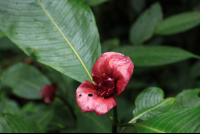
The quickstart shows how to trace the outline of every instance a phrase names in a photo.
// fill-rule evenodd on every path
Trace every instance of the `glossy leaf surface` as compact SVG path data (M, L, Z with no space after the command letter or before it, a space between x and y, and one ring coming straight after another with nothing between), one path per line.
M160 4L158 3L156 3L142 13L132 26L130 30L130 34L129 36L131 43L136 44L140 44L149 39L153 34L154 29L157 23L162 20L163 17Z
M34 57L38 61L51 67L75 79L80 82L87 80L92 80L90 73L94 64L96 60L101 54L101 50L100 46L99 37L93 14L89 6L82 4L83 1L75 0L61 0L57 1L53 0L19 0L15 1L11 0L0 0L0 27L3 32L17 45L28 55Z
M15 116L7 114L0 114L0 129L1 127L0 132L3 133L42 133L44 132L42 128L38 125L35 123L31 121L27 121L22 119L22 118Z
M200 12L186 12L184 13L179 14L172 16L171 16L165 19L157 25L155 32L155 34L162 35L170 35L178 33L183 32L192 28L200 24Z
M175 99L173 98L162 99L164 98L164 93L160 88L152 87L151 87L144 90L144 91L137 96L135 103L135 109L133 110L134 120L131 122L135 122L137 118L138 119L146 120L155 116L157 116L163 113L171 111L172 107L173 109Z
M195 107L197 108L187 108L182 110L178 110L166 113L150 119L143 122L139 123L135 125L138 133L200 133L200 121L199 123L200 117L200 107Z
M2 82L13 89L13 93L18 96L23 98L32 99L39 99L41 98L39 92L42 87L43 86L51 83L50 82L43 74L42 74L35 68L29 65L28 65L21 63L17 63L6 70L1 77L0 76Z
M167 46L142 46L138 47L127 46L123 47L120 47L113 50L122 53L125 55L130 57L133 62L135 66L155 66L164 65L177 62L183 60L190 58L199 58L199 56L193 54L180 48L173 47Z
M198 96L200 92L200 88L196 88L198 89L189 90L185 90L180 93L176 96L176 104L173 109L176 110L186 108L190 108L200 106L200 97Z

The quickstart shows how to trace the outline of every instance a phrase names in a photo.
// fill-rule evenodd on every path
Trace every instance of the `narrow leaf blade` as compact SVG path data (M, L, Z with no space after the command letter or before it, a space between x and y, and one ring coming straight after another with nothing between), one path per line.
M142 46L138 47L127 46L123 47L120 47L113 50L122 53L125 55L130 57L134 64L134 65L139 66L155 66L164 65L177 62L188 59L189 58L197 58L199 59L200 57L191 53L180 48L173 47L169 46Z
M157 23L162 20L163 17L160 4L158 3L156 3L151 6L151 7L146 10L142 14L136 21L132 26L130 30L130 39L131 43L136 44L140 44L149 39L153 34L154 29Z
M158 24L155 31L155 34L162 35L170 35L175 34L186 31L200 24L200 12L187 12L179 14L172 16L171 16L167 18Z

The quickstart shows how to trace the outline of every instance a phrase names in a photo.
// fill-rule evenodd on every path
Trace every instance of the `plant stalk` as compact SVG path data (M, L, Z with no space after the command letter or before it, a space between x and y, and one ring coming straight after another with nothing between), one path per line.
M115 125L119 123L117 117L117 106L116 106L112 109L114 110L113 113L114 114L113 118L112 129L112 133L117 133L117 125Z

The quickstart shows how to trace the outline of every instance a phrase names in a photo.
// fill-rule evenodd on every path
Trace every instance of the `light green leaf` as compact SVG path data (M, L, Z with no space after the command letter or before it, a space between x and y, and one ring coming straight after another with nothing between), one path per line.
M97 59L101 54L100 42L99 41L99 36L96 25L94 16L89 6L85 5L79 0L18 0L14 2L13 0L0 0L0 27L3 32L17 45L28 55L34 57L38 61L51 67L66 75L67 75L80 82L87 80L92 81L91 73L93 65Z
M197 58L199 59L200 57L191 53L180 48L173 47L169 46L143 46L135 47L129 46L125 46L123 47L119 47L113 51L116 51L122 53L125 55L130 57L134 64L134 65L139 66L155 66L164 65L177 62L188 59L189 58Z
M22 119L22 118L15 116L7 114L0 114L0 133L44 133L43 129L40 126L35 123L31 121L27 121Z
M0 29L0 38L4 37L5 35Z
M200 133L200 107L195 107L197 108L187 108L182 110L178 110L166 113L150 119L140 123L136 124L135 124L138 133Z
M19 63L12 66L5 71L4 71L2 76L0 78L3 83L13 89L13 93L18 96L23 98L32 99L39 99L41 98L39 92L41 88L45 85L50 84L50 81L42 74L35 68L29 65L23 64L24 63Z
M176 110L186 108L190 108L200 106L200 97L198 95L200 92L200 88L196 88L198 89L189 90L185 90L180 93L176 96L176 104L173 109L174 110Z
M138 119L146 120L155 116L157 116L163 113L170 111L173 107L175 103L174 104L175 99L173 98L171 98L163 99L164 95L164 91L163 93L162 89L154 87L149 87L151 88L148 88L141 93L140 93L136 99L135 104L135 109L133 111L134 118L129 122L134 122Z
M151 38L152 34L153 36L154 29L157 23L162 20L163 17L160 4L158 3L156 3L151 6L151 7L147 9L143 12L132 26L131 26L129 38L131 42L131 43L136 44L141 44L145 41Z
M108 0L85 0L85 2L84 3L90 6L96 6L103 3L107 1L110 1Z
M186 31L200 24L200 12L186 12L184 13L183 13L171 16L165 19L156 26L155 34L162 35L170 35Z
M190 72L190 76L193 78L196 78L200 76L200 68L199 70L200 66L200 61L196 62L192 67Z
M107 116L106 115L102 115L100 116L95 113L96 112L88 113L84 113L79 110L76 111L78 111L77 114L77 126L78 130L82 133L111 133L111 123Z

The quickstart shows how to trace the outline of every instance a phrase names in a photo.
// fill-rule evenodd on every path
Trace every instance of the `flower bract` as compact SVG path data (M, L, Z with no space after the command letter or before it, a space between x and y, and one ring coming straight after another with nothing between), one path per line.
M52 84L48 85L44 85L40 91L40 95L42 99L43 99L45 103L51 103L54 99L55 98L57 85L55 84Z
M131 76L132 75L134 66L132 61L131 61L129 57L122 55L124 54L113 52L106 52L101 55L95 63L93 67L92 73L92 77L95 84L94 84L89 81L85 81L77 88L76 93L76 100L78 105L82 111L83 112L91 112L95 111L98 115L102 115L106 113L117 104L115 100L115 93L118 96L123 92L125 88L128 84Z

